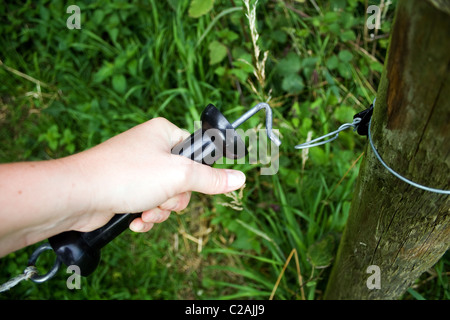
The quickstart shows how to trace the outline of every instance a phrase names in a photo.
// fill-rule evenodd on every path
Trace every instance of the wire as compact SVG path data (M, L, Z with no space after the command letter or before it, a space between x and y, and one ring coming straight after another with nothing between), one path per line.
M369 122L368 137L370 144L375 155L380 162L388 171L401 180L417 188L427 191L435 193L450 195L450 190L445 190L432 188L419 184L408 179L404 177L395 171L386 164L381 157L375 147L373 141L371 133L371 125L372 117ZM373 103L374 109L375 107L375 99Z
M339 135L340 132L345 130L349 128L353 128L355 129L360 122L362 118L355 118L353 122L351 123L346 123L340 126L339 129L315 139L295 146L295 149L304 149L313 147L325 144L333 141L337 139ZM334 137L324 141L321 141L322 139L335 135Z

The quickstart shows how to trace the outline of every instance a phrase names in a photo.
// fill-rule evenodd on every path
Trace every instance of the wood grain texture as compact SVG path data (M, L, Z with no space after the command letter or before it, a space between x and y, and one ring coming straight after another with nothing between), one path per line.
M411 180L430 187L449 190L450 155L449 138L450 101L448 97L450 90L450 39L448 35L450 20L447 14L424 0L400 0L398 6L385 68L377 95L377 102L372 121L372 133L376 148L386 163L394 170ZM365 158L361 166L348 222L339 247L338 253L325 294L325 299L397 299L424 272L434 265L450 247L450 197L421 190L407 184L393 176L382 166L368 146ZM368 289L366 282L370 275L366 270L369 265L379 265L381 274L381 289Z
M450 15L450 1L448 0L426 0L430 3L435 6L435 8L444 12L449 15Z

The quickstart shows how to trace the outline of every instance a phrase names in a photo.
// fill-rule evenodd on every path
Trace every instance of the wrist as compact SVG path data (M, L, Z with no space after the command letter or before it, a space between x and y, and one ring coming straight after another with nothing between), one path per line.
M98 175L98 170L90 163L87 151L64 158L59 159L61 168L65 172L64 175L66 178L66 189L60 193L63 200L62 206L68 208L65 215L65 219L70 226L69 230L88 231L95 229L96 225L101 226L101 222L97 222L99 216L101 216L101 208L99 205L99 193L101 186L96 178Z

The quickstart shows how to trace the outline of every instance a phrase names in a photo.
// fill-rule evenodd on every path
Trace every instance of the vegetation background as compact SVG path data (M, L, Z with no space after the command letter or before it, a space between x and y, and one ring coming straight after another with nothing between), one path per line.
M247 173L247 185L238 192L216 196L194 195L188 208L146 234L124 233L104 249L101 265L93 275L82 279L80 290L70 290L65 286L68 275L63 269L54 279L43 284L25 282L0 295L2 299L321 299L339 240L347 219L360 160L367 140L350 131L344 132L331 144L304 151L294 150L295 145L334 130L370 105L375 96L387 49L396 1L348 0L266 0L254 1L226 0L76 1L81 10L81 29L68 30L66 22L70 15L64 1L8 1L0 3L0 162L53 159L84 150L151 118L161 116L192 132L194 123L208 103L213 103L232 121L258 102L268 101L274 112L274 127L280 130L282 141L279 173L272 176L260 176L260 165L233 165ZM448 253L404 295L403 299L449 299L449 258ZM0 284L22 272L35 245L0 258ZM368 5L379 5L382 11L381 29L367 29ZM242 128L264 128L263 114L252 117ZM39 260L43 271L53 264L49 253Z

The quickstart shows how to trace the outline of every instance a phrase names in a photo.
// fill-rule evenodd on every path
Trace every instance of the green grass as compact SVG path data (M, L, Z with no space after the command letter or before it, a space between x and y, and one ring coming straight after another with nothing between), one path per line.
M216 1L208 13L197 18L189 17L189 0L132 2L118 1L77 2L81 9L81 30L66 29L66 6L59 1L23 1L19 4L0 4L0 61L0 162L56 158L84 150L150 118L161 116L192 132L203 108L213 102L232 121L264 97L269 97L274 113L274 126L282 135L280 169L277 175L263 177L259 173L260 165L220 165L242 169L247 175L246 188L231 197L194 195L188 208L146 234L124 233L104 249L101 265L93 275L82 279L81 290L69 291L65 282L68 276L64 269L52 280L44 284L22 283L10 291L0 295L0 299L268 299L274 290L276 299L321 299L341 233L346 223L361 155L366 141L352 132L345 132L331 145L310 149L306 160L293 146L305 141L309 132L315 137L336 129L370 104L376 92L387 47L394 5L388 11L375 41L364 38L365 1L316 1L297 2L293 1L259 1L257 9L257 27L261 52L268 51L263 85L253 76L254 52L244 5L239 1ZM406 294L403 299L448 299L450 295L448 285L449 260L447 255ZM0 284L21 272L35 246L30 246L0 259ZM252 118L242 126L245 131L263 122L263 114ZM293 248L298 256L298 268L294 257L285 265ZM51 266L52 258L48 256L39 263ZM298 283L299 275L304 283L301 290Z

